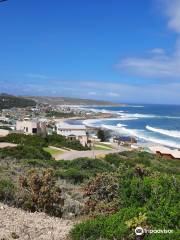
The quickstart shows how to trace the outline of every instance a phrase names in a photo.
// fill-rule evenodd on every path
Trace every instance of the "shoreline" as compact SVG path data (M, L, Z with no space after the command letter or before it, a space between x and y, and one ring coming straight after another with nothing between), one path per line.
M166 152L170 154L172 150L178 151L180 148L171 146L154 141L147 140L140 136L131 134L124 134L120 132L118 134L118 127L116 126L107 127L103 126L100 124L96 126L93 125L93 121L95 123L100 122L104 120L123 120L124 118L118 115L113 114L106 114L106 118L104 115L105 114L100 114L100 115L96 117L94 116L91 118L77 117L62 119L60 120L68 124L74 124L75 124L76 120L81 122L77 124L81 124L92 129L94 128L95 129L99 128L106 129L112 132L113 134L113 132L118 135L124 136L128 136L135 137L137 140L138 141L136 145L140 148L142 148L147 151L149 151L154 153L155 152L154 149L157 148L157 152L160 147L163 151L163 149L165 150L166 148ZM124 128L120 127L119 130L121 130ZM88 125L88 121L92 123L90 123ZM70 122L73 121L74 119L74 123ZM126 129L127 131L129 130L127 129ZM85 122L86 120L86 124ZM153 151L152 150L153 147Z
M172 135L176 131L172 130L160 129L160 127L153 128L153 132L145 131L149 128L149 124L148 120L147 123L148 128L144 125L142 129L134 127L131 128L126 126L126 121L131 120L135 120L149 118L164 118L162 117L169 118L177 118L172 116L156 115L152 113L142 113L137 111L137 113L133 113L114 109L90 109L86 106L84 106L83 109L88 115L81 117L74 117L68 118L61 120L69 124L76 124L77 120L79 122L77 124L82 124L92 129L102 128L110 131L116 135L134 137L138 140L137 146L151 150L151 146L158 147L165 147L169 149L170 152L173 149L180 149L180 145L174 140ZM114 121L119 120L119 124L116 125L103 123L105 120ZM163 132L162 137L157 135L152 134L154 131L159 131ZM163 136L171 133L171 136L168 136L169 138ZM81 107L83 106L78 106Z

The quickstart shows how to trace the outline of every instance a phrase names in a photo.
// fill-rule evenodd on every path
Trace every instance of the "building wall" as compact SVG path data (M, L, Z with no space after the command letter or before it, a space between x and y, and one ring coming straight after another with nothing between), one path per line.
M41 134L46 134L46 124L43 122L27 121L17 121L16 124L16 130L23 133L28 134L38 134L43 133Z
M38 127L37 122L29 121L17 121L16 124L16 130L19 131L20 131L27 134L33 134L37 133L37 129Z
M71 138L70 139L74 138L79 141L80 141L80 142L84 147L87 143L87 138L86 131L83 129L72 129L68 128L70 129L57 128L57 134L64 136L67 138Z

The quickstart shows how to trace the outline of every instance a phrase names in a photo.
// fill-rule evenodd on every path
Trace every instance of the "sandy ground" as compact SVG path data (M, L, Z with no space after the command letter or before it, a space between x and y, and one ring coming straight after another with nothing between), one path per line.
M14 208L0 203L0 239L7 240L17 239L22 240L63 240L67 239L67 236L73 225L73 222L69 220L62 220L64 219L50 217L44 213L31 213L23 211L24 210Z
M125 150L123 147L121 147L117 150L95 150L81 151L77 151L73 150L62 153L63 154L56 155L55 159L58 160L64 159L65 160L72 160L77 158L84 157L94 158L100 156L104 156L108 154L113 153L121 152Z
M16 144L3 142L0 142L0 148L11 147L16 147L18 145Z

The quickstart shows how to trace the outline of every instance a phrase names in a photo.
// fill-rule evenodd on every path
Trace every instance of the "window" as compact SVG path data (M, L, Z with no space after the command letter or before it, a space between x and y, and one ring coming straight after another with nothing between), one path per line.
M35 133L33 134L37 133L37 128L32 128L32 133Z

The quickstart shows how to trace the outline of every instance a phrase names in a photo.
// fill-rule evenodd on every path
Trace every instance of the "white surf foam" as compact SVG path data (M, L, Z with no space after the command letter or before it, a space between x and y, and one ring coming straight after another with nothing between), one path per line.
M126 127L128 125L119 123L118 122L117 127Z
M170 130L163 129L151 127L152 126L147 125L146 128L147 129L153 132L159 133L165 135L176 138L180 138L180 131Z
M88 119L83 121L82 123L87 126L94 127L102 127L100 126L104 123L101 122L108 121L117 121L117 120L122 121L133 120L137 120L138 118L120 117L118 118L109 118L93 119Z
M176 148L180 148L180 143L178 144L177 142L166 140L161 139L153 137L148 135L146 131L144 130L128 129L124 127L120 127L108 125L103 125L102 127L109 129L116 132L117 133L122 134L128 136L132 136L145 141L148 142L156 143L161 145Z
M178 148L179 150L180 146L180 142L179 145L177 142L166 140L156 138L148 136L139 136L139 138L143 139L150 142L156 143L161 145L170 147L174 148Z
M147 114L131 113L119 113L117 114L123 117L133 118L131 119L136 118L136 119L145 118L160 118L165 119L163 118L172 119L180 119L180 117L176 116L164 116L151 114Z
M117 110L102 109L92 108L89 108L84 107L80 109L84 110L89 111L96 113L102 113L113 114L117 114L122 113L125 111L119 110L115 111Z

